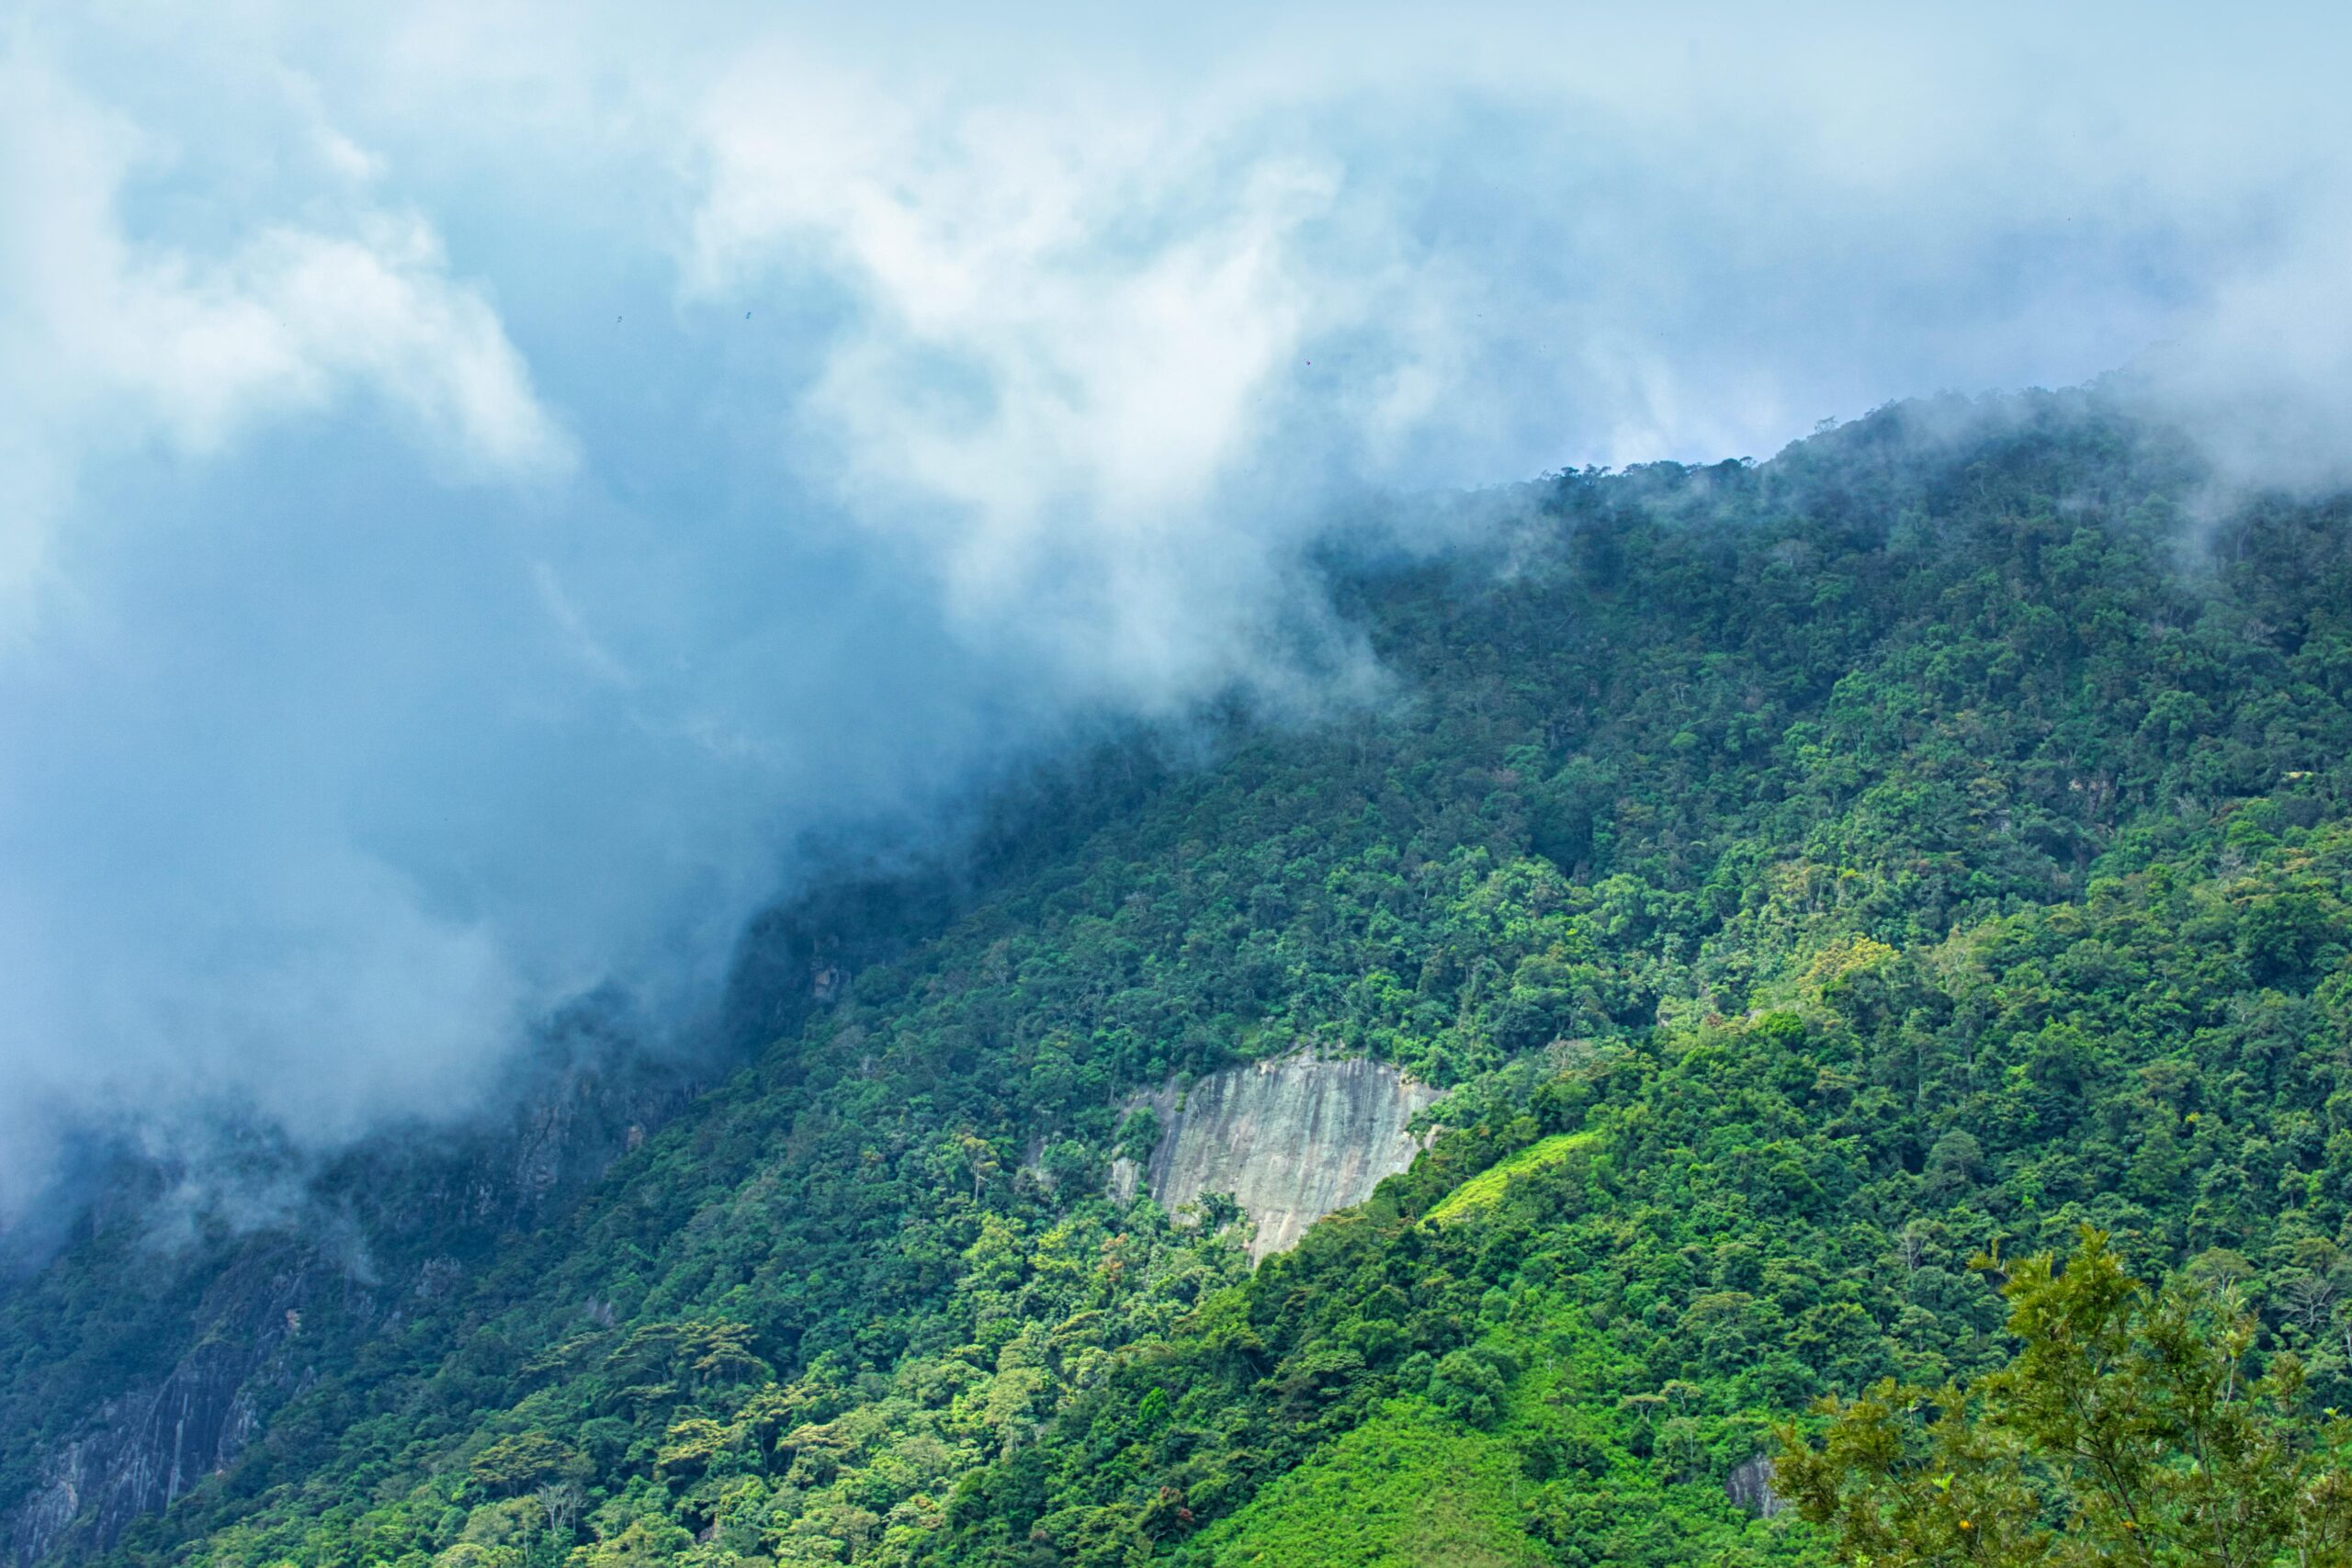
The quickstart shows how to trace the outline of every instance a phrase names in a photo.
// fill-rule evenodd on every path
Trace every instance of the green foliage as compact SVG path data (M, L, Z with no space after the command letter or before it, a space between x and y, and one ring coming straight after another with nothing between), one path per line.
M1410 1405L1398 1405L1337 1441L1329 1450L1279 1480L1236 1518L1204 1536L1196 1553L1214 1568L1540 1568L1546 1559L1521 1529L1519 1494L1525 1489L1516 1455L1508 1448Z
M1499 1161L1477 1176L1465 1182L1430 1209L1427 1217L1436 1224L1456 1219L1476 1212L1492 1209L1501 1201L1512 1179L1545 1169L1563 1163L1574 1150L1590 1145L1590 1134L1565 1134L1552 1135Z
M2230 1289L2180 1282L2154 1292L2129 1277L2102 1234L2088 1228L2062 1272L2051 1253L2027 1259L2005 1289L2018 1351L2010 1364L1967 1385L1931 1391L1883 1382L1849 1404L1827 1398L1819 1449L1785 1427L1777 1480L1806 1519L1830 1529L1843 1561L1877 1564L2143 1562L2235 1568L2352 1563L2352 1422L2305 1409L2303 1367L2290 1351L2255 1368L2258 1325Z
M473 1457L469 1467L473 1478L494 1496L510 1495L573 1472L580 1457L571 1448L539 1432L526 1432L494 1439Z
M322 1275L257 1408L268 1435L119 1545L122 1563L1026 1564L1269 1562L1650 1563L1820 1561L1826 1539L1787 1517L1755 1518L1723 1490L1793 1410L1881 1385L1984 1388L2012 1356L2002 1303L1968 1258L2057 1247L2089 1223L2153 1268L2235 1285L2264 1366L2297 1358L2312 1401L2352 1407L2352 536L2343 506L2267 502L2193 537L2184 519L2199 490L2159 437L2077 398L2003 404L1961 434L1895 409L1753 465L1563 476L1525 492L1522 528L1489 556L1343 576L1342 604L1393 674L1393 700L1303 727L1215 727L1196 766L1114 746L1019 820L951 914L921 890L878 903L876 957L809 996L805 951L785 942L779 1037L614 1167L576 1209L470 1240L456 1220L376 1247L377 1286L273 1238L211 1235L168 1265L126 1230L106 1230L0 1300L0 1507L36 1493L48 1458L102 1398L160 1381L209 1303ZM1159 1136L1132 1094L1301 1046L1377 1055L1451 1090L1417 1165L1252 1271L1229 1204L1114 1203L1103 1178ZM395 1170L375 1182L382 1213L457 1213L464 1201Z

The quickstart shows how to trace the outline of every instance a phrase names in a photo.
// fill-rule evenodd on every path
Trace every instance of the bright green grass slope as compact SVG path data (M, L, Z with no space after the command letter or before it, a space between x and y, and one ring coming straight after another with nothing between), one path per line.
M1397 1398L1266 1488L1239 1513L1202 1533L1184 1560L1202 1568L1505 1568L1561 1562L1530 1530L1558 1540L1584 1538L1637 1549L1643 1561L1815 1562L1815 1543L1786 1526L1751 1519L1709 1480L1660 1476L1656 1441L1635 1453L1627 1439L1658 1420L1642 1407L1655 1402L1669 1430L1694 1390L1628 1404L1597 1397L1614 1381L1616 1348L1572 1298L1555 1290L1526 1293L1509 1321L1439 1363L1430 1386L1438 1399ZM1571 1158L1593 1149L1594 1134L1546 1136L1464 1181L1428 1211L1426 1220L1494 1225L1515 1182L1579 1180ZM1760 1433L1770 1415L1755 1410L1701 1424L1680 1416L1685 1440L1737 1429Z
M1512 1180L1560 1165L1574 1150L1589 1146L1593 1137L1587 1134L1566 1134L1549 1136L1507 1158L1464 1183L1430 1211L1427 1219L1441 1223L1456 1220L1472 1213L1491 1210L1501 1202Z
M1249 1508L1203 1538L1201 1552L1215 1568L1531 1568L1547 1562L1520 1528L1522 1472L1518 1453L1509 1443L1455 1425L1421 1401L1401 1400L1271 1487Z

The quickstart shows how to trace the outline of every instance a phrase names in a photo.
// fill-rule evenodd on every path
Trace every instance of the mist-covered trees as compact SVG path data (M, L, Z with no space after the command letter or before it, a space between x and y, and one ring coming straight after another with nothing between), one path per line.
M2076 406L2016 404L1962 436L1890 412L1758 465L1570 476L1531 491L1521 536L1442 569L1351 575L1346 598L1396 679L1393 702L1299 726L1218 729L1197 767L1122 753L1029 818L960 910L908 929L796 1029L623 1161L577 1214L371 1286L357 1280L304 1317L304 1367L259 1445L123 1542L124 1562L784 1564L1819 1562L1831 1540L1787 1515L1756 1518L1723 1490L1795 1411L1879 1386L1992 1388L2016 1352L2008 1306L1970 1258L2067 1248L2086 1223L2149 1270L2235 1289L2263 1367L2298 1359L2310 1402L2352 1404L2352 535L2343 507L2269 502L2199 534L2186 520L2192 485L2158 435ZM1130 1090L1305 1044L1379 1054L1454 1091L1417 1168L1250 1273L1230 1207L1114 1203L1103 1176L1158 1137ZM131 1287L137 1249L106 1240L0 1303L0 1506L36 1489L42 1457L187 1303Z

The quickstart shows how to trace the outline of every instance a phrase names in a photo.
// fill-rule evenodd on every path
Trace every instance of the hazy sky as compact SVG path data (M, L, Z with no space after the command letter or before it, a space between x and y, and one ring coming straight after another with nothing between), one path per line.
M1342 699L1370 673L1323 611L1306 552L1382 495L1662 457L1767 456L1816 423L1908 394L2070 383L2134 361L2226 465L2308 483L2335 479L2352 411L2352 116L2337 78L2352 40L2338 7L1809 7L1328 6L854 7L537 5L0 4L0 1218L28 1200L62 1133L92 1126L194 1156L223 1115L263 1119L321 1151L392 1118L464 1109L535 1015L608 979L674 1019L707 994L743 916L791 878L791 846L809 829L920 823L944 795L1107 715L1165 716L1237 684L1276 705Z

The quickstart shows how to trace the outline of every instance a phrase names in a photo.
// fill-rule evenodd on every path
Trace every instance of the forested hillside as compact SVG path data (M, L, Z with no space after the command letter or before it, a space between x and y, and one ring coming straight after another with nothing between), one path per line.
M1759 463L1566 475L1527 488L1510 525L1436 564L1347 566L1337 591L1390 678L1380 701L1279 726L1225 714L1183 740L1114 746L1071 775L951 900L914 886L865 901L860 945L816 953L784 915L745 968L782 1034L630 1146L572 1203L490 1218L376 1163L354 1213L406 1214L409 1230L351 1243L212 1230L164 1262L133 1219L116 1219L0 1298L0 1507L58 1561L449 1564L1573 1564L1822 1560L1826 1540L1725 1488L1819 1394L1982 1375L2008 1359L2002 1301L1971 1257L2066 1247L2089 1222L2140 1269L2241 1287L2270 1350L2300 1353L2315 1408L2352 1401L2352 506L2214 495L2170 436L2073 395L1886 410ZM1148 1153L1154 1129L1121 1108L1140 1087L1302 1049L1376 1055L1450 1091L1419 1161L1251 1272L1234 1207L1112 1201L1109 1162ZM163 1512L103 1526L56 1489L63 1452L221 1291L250 1290L271 1337L233 1444Z

